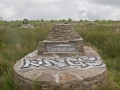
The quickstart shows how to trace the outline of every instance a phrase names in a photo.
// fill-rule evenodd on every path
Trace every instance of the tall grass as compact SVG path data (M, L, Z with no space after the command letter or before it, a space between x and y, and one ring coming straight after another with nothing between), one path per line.
M113 25L112 29L111 26L95 26L93 30L93 26L91 29L91 26L79 27L80 26L78 23L78 25L74 27L78 33L79 33L81 37L83 37L85 45L89 45L96 49L103 59L107 67L107 74L108 72L107 79L107 86L103 89L106 90L120 90L120 32L116 32L114 31L115 27ZM100 90L104 90L102 89L104 88L100 89Z
M37 49L38 42L44 40L52 29L54 24L56 23L52 22L34 22L35 29L24 29L18 28L22 25L21 24L20 22L9 22L5 24L0 24L0 90L19 90L19 88L15 85L14 80L13 71L13 67L16 62L27 54L31 52L36 49ZM120 90L120 66L120 42L120 33L118 32L114 32L114 30L116 26L114 25L106 25L94 26L90 26L87 24L83 22L81 26L81 23L74 23L76 22L72 23L74 29L79 33L81 37L83 37L85 46L86 45L89 45L97 50L99 54L100 54L104 61L107 66L108 77L107 78L107 86L98 90ZM37 86L36 88L35 86L34 90L38 90Z
M0 90L19 90L19 88L14 84L13 67L16 62L17 61L23 57L27 54L31 52L36 49L37 49L38 42L44 40L52 29L53 25L46 23L41 23L39 28L31 29L24 29L20 28L20 24L17 23L17 24L14 22L12 22L6 25L0 25ZM42 24L42 28L41 26Z

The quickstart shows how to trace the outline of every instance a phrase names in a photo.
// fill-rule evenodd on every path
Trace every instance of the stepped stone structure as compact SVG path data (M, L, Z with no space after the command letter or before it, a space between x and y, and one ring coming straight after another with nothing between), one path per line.
M40 90L92 90L96 89L100 87L104 87L104 86L106 82L106 70L107 72L106 66L101 58L97 53L95 50L90 47L86 46L83 45L83 41L82 37L79 36L77 32L75 32L71 26L72 25L66 24L56 24L53 28L53 29L49 34L45 41L40 41L38 45L38 49L30 53L15 63L14 68L14 74L15 84L19 86L21 90L32 90L35 85L35 82L37 82L37 85L40 86Z
M46 39L46 40L53 41L61 41L70 40L68 41L73 40L80 40L81 38L78 33L74 30L73 29L71 26L72 25L66 24L62 23L64 24L56 24L53 29L49 34L47 38Z
M53 54L62 55L68 56L75 55L84 55L83 40L83 38L79 36L79 34L74 30L73 29L71 26L72 25L66 24L56 24L53 29L49 34L47 38L45 39L47 40L41 41L39 43L38 50L38 54L40 55L51 54L49 55Z

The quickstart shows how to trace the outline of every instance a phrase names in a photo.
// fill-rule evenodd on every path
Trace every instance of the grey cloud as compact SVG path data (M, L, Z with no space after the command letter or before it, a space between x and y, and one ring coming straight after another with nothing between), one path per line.
M71 1L67 2L69 1L65 1L63 2L59 2L45 3L46 4L42 3L40 4L30 5L32 6L28 8L29 4L27 5L23 5L21 10L21 8L18 8L17 10L19 9L19 12L24 12L20 14L22 15L22 14L27 16L28 18L39 19L37 18L41 19L39 18L50 19L60 19L64 18L62 19L66 18L64 19L73 18L75 19L75 13L76 13L78 9L77 8L73 3L68 3Z
M118 1L118 0L111 1L105 0L104 1L104 2L100 0L1 0L0 7L0 16L1 16L6 20L14 20L18 19L19 20L23 20L25 18L32 20L39 20L43 18L45 20L49 20L53 19L55 20L64 19L68 19L70 18L74 20L78 20L82 19L84 20L89 19L87 20L105 19L115 19L115 20L119 19L120 11L120 7L116 6ZM112 5L113 3L114 5L114 6Z
M88 0L89 2L94 3L105 5L109 5L118 6L119 8L120 4L120 0Z

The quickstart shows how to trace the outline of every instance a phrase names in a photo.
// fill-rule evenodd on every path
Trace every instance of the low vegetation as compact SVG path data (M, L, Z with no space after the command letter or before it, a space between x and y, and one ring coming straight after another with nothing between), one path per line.
M9 22L5 21L0 21L0 90L19 90L19 89L15 84L14 82L13 67L15 63L27 54L31 52L36 49L37 49L38 42L44 40L52 29L54 24L57 22L55 21L45 21L41 20L43 21L31 21L30 23L34 25L35 29L26 29L20 28L21 24L21 21L13 21ZM92 47L98 52L104 61L107 67L107 78L106 87L98 89L99 90L120 90L120 32L118 32L119 28L120 30L119 24L118 22L108 21L101 21L96 20L94 23L89 21L79 21L81 22L70 21L70 23L73 27L80 35L84 40L84 44ZM34 90L37 90L37 88L34 88Z

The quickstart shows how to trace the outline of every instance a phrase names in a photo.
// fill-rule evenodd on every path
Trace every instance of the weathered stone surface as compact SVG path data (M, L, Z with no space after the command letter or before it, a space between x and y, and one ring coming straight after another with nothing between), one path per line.
M74 31L72 27L68 24L57 24L55 25L54 26L52 31L51 31L46 39L46 40L53 41L59 41L70 40L79 39L80 37L78 33Z
M103 85L105 83L106 77L106 67L99 55L91 48L86 46L84 46L85 50L85 56L77 56L65 57L61 57L57 55L47 56L41 56L37 55L38 51L36 50L31 53L30 53L16 63L14 67L15 77L15 81L19 87L26 88L28 88L25 90L30 90L30 88L32 88L34 80L35 81L40 81L43 86L43 90L48 90L49 87L49 90L53 90L55 88L60 88L60 90L91 90L98 87ZM93 55L91 58L90 55ZM27 85L29 86L26 86ZM51 86L51 89L50 88Z
M30 24L21 24L23 25L19 28L34 28L34 26Z
M79 79L74 75L66 73L62 73L64 74L60 74L59 77L59 82L62 83L66 83L66 81L69 82L70 81L74 81Z
M44 82L52 82L50 83L55 82L55 78L51 75L48 73L41 73L41 75L36 79Z

